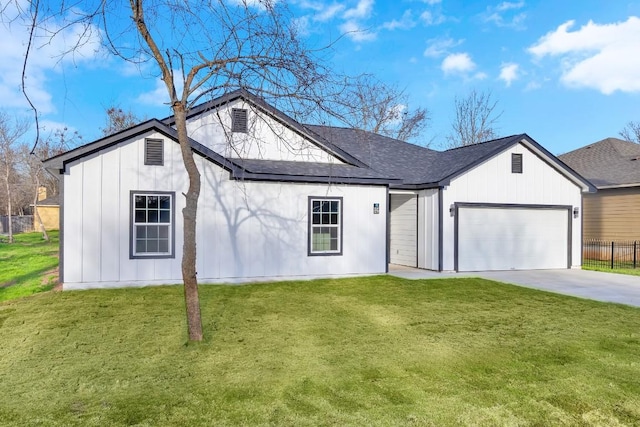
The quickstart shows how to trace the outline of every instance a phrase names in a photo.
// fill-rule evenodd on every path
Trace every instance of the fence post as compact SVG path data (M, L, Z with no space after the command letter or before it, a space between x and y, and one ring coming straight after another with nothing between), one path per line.
M634 251L633 256L633 266L634 270L636 268L637 254L637 241L634 241L633 250Z
M611 245L611 257L610 261L611 269L615 268L614 267L614 243L612 240Z

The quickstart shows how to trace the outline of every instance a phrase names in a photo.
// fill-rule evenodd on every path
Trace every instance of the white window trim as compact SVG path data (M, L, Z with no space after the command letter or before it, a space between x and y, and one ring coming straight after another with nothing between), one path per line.
M175 258L175 192L143 191L136 191L134 190L130 192L130 259L154 259ZM170 221L156 224L168 226L168 252L144 252L140 253L136 252L137 226L141 226L153 224L148 222L140 223L135 222L135 196L169 196L171 205L170 208Z
M344 225L343 210L343 197L321 197L309 196L308 201L308 256L328 256L343 255L343 229ZM331 224L313 224L313 201L329 202L332 201L338 201L338 224L333 225ZM324 227L337 228L338 230L337 236L338 236L338 250L316 251L313 250L313 230L318 227Z

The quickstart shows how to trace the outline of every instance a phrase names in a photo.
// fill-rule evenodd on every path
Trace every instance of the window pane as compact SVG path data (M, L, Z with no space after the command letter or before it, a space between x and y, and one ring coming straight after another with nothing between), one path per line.
M147 252L151 252L154 253L158 252L158 242L155 240L151 240L147 241Z
M330 202L326 201L323 201L321 210L324 214L324 212L328 212L330 208Z
M158 227L156 226L151 226L147 227L147 237L150 239L156 239L158 236Z
M331 239L330 242L330 250L333 251L337 251L338 249L338 240L336 239Z
M135 208L145 208L146 206L146 197L144 196L135 195Z
M136 226L136 237L144 239L146 236L146 226Z
M321 224L329 224L329 214L325 213L323 213L322 216Z
M338 224L338 214L334 214L336 213L330 215L330 224Z
M332 239L337 239L338 235L338 228L336 227L332 228L328 228L328 230Z
M313 216L312 223L315 224L320 224L320 214L314 213Z
M313 201L312 204L312 208L313 212L320 212L320 202L318 201Z
M147 196L148 204L148 208L153 209L157 209L159 204L158 203L158 196Z
M337 213L339 210L338 206L339 202L337 201L331 201L331 212L333 212Z
M160 196L160 203L159 207L162 209L170 209L171 207L170 197L168 196Z
M146 241L144 240L136 240L136 253L145 253L146 251Z
M144 210L136 210L135 213L135 217L134 221L137 223L142 223L146 222L146 211Z
M168 253L169 251L169 244L168 240L160 240L158 243L159 247L158 248L158 252L164 253Z
M152 210L151 209L148 213L148 222L151 223L157 223L158 221L158 211Z
M169 223L170 221L170 211L166 210L161 210L160 213L160 222L163 223Z
M159 226L159 237L162 238L168 238L169 230L169 226Z

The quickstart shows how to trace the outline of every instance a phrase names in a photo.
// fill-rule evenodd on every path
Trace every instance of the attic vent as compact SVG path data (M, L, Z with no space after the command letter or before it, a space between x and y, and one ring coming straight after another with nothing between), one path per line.
M145 156L144 165L152 165L163 166L163 139L145 139Z
M234 108L232 111L232 132L238 132L247 133L248 125L247 121L248 113L246 109L238 109Z
M515 153L511 155L512 165L512 173L519 173L521 174L523 170L522 155L523 154L515 154Z

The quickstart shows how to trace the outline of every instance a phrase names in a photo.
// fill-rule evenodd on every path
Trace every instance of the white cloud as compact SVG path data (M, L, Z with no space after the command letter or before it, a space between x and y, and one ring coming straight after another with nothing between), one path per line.
M362 27L355 21L350 20L343 23L340 27L341 32L343 33L354 41L359 42L372 41L377 38L377 33L371 31L367 29Z
M345 6L341 4L335 3L324 7L312 18L316 21L321 22L325 22L333 18L344 10Z
M525 7L525 1L513 2L504 1L496 6L488 6L485 12L479 15L483 22L488 23L492 23L499 27L506 27L521 30L526 29L524 22L526 20L527 14L523 12L516 12Z
M591 21L576 31L570 31L576 22L569 21L561 25L554 31L547 33L527 50L537 58L548 56L559 58L562 71L561 80L566 86L593 88L605 94L610 94L616 91L627 92L640 92L640 56L637 51L640 44L640 18L630 16L627 21L610 24L596 24Z
M438 25L446 21L446 17L439 13L435 14L428 10L423 12L420 16L420 20L424 25L429 26Z
M448 54L449 50L463 43L464 40L455 40L451 38L444 39L431 39L427 41L428 45L423 54L424 56L429 57L439 57Z
M427 4L429 5L433 5L441 3L441 0L422 0L422 2Z
M504 81L507 87L510 87L513 81L517 80L519 77L519 65L515 63L506 63L502 64L500 73L499 78Z
M410 29L416 26L416 22L413 20L412 11L407 9L403 14L400 20L394 20L387 22L383 23L382 27L389 30L393 30L398 29L405 30Z
M471 58L467 53L449 54L442 62L441 68L445 74L466 74L472 71L476 68L476 65Z
M525 2L524 1L514 2L510 2L506 1L496 6L496 10L499 11L505 11L513 9L520 9L525 6Z
M364 19L369 17L373 8L374 0L359 0L357 7L346 10L343 16L345 20L346 19Z
M25 85L28 95L42 115L55 111L52 94L47 90L47 83L51 73L58 73L67 65L90 64L100 52L100 34L97 28L91 26L87 32L81 25L65 25L60 21L48 20L45 28L38 29L34 34L34 42L28 58ZM2 45L0 52L0 97L4 108L28 108L28 103L20 91L22 75L22 66L29 35L28 18L22 11L29 10L28 5L18 5L23 8L19 11L15 2L8 2L2 12L4 20L0 28L0 38ZM64 53L77 43L77 48L68 54ZM50 34L57 34L51 39Z
M148 92L142 93L136 98L136 102L157 107L166 107L169 102L169 97L165 83L161 78L157 78L155 84L155 88ZM176 92L180 95L182 92L184 83L182 79L182 74L180 70L174 70L174 81L176 88Z

